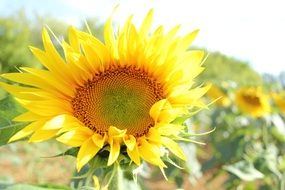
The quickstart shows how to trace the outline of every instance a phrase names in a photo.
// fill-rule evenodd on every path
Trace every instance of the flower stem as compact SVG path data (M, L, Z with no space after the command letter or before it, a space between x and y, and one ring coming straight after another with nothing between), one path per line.
M264 121L262 124L262 136L265 147L267 150L268 144L268 127Z
M110 182L108 189L113 190L124 190L124 184L123 186L124 180L123 171L118 164L114 169L115 171L115 173L113 177Z

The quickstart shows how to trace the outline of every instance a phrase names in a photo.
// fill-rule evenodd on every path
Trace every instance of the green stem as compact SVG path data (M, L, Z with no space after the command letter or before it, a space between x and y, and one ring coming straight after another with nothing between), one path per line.
M285 190L285 174L283 174L282 177L280 184L280 190Z
M124 180L123 171L118 164L115 168L114 166L114 175L113 175L108 187L108 189L113 190L124 190L124 186L123 184Z
M267 127L266 123L262 122L262 136L264 143L266 150L268 146L268 125Z
M85 183L85 186L89 186L91 184L92 178L92 173L91 173L87 175Z

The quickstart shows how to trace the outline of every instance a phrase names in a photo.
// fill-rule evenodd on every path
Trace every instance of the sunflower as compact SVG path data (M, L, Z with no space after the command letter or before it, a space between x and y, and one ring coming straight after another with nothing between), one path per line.
M281 92L279 93L272 93L272 97L277 106L282 113L285 113L285 92Z
M219 106L226 107L228 107L230 104L231 103L230 100L222 90L218 87L214 85L212 85L210 89L207 91L207 95L211 100L215 101L215 104Z
M257 87L257 88L252 87L250 88L243 88L239 89L236 93L236 103L238 107L239 107L241 111L250 115L253 117L259 117L264 115L270 112L270 106L268 96L263 93L261 88Z
M181 37L177 36L180 27L176 26L169 31L165 32L164 27L160 26L151 33L150 31L153 15L153 9L147 15L139 28L134 26L131 15L115 36L112 25L112 15L107 21L104 27L104 43L99 40L91 34L83 32L71 27L68 34L69 43L64 41L60 43L64 51L64 59L59 55L52 42L46 29L43 29L42 35L44 51L31 46L31 51L46 69L39 69L22 67L20 73L1 74L3 78L23 84L16 86L1 82L1 86L15 96L16 98L28 111L17 117L13 120L20 122L31 122L27 126L13 136L10 142L29 137L29 142L38 142L53 138L72 147L80 147L77 156L77 169L79 170L93 158L99 152L104 149L109 151L107 165L112 165L118 158L123 147L131 161L138 165L142 160L162 168L167 167L162 159L162 149L167 149L182 160L186 159L185 155L175 140L189 140L181 136L184 126L172 122L176 118L189 114L189 109L194 107L201 108L206 107L200 99L206 92L209 86L193 88L193 79L204 69L200 66L204 56L204 51L187 49L197 34L197 30Z

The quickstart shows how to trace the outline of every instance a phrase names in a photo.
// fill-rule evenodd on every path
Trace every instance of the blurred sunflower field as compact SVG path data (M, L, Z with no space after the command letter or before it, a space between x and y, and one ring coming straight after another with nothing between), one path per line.
M87 19L75 28L54 17L34 17L32 21L23 10L8 16L0 16L0 190L104 190L108 189L167 190L182 189L193 190L285 190L285 87L284 72L277 75L257 73L249 63L203 47L196 47L191 44L199 31L195 30L183 36L177 33L179 26L166 30L161 26L150 32L151 23L156 11L149 10L139 28L133 23L131 16L118 28L112 26L112 14L107 21L101 22L94 18Z

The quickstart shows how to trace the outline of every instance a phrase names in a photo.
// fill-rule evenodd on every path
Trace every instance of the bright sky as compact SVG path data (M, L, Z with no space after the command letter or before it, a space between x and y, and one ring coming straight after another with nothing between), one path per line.
M285 43L285 4L284 0L185 0L109 0L48 0L44 1L36 0L0 0L0 14L4 15L11 14L20 8L24 8L29 16L36 14L43 15L52 15L71 24L76 25L82 20L89 17L96 17L103 21L105 21L116 4L120 4L120 8L116 13L118 20L123 20L128 14L134 14L137 20L141 21L144 16L150 8L154 8L155 12L155 25L163 24L169 27L179 24L183 25L183 31L199 28L200 34L193 45L201 47L205 47L210 50L219 51L226 54L248 62L258 71L276 74L285 69L284 49Z

